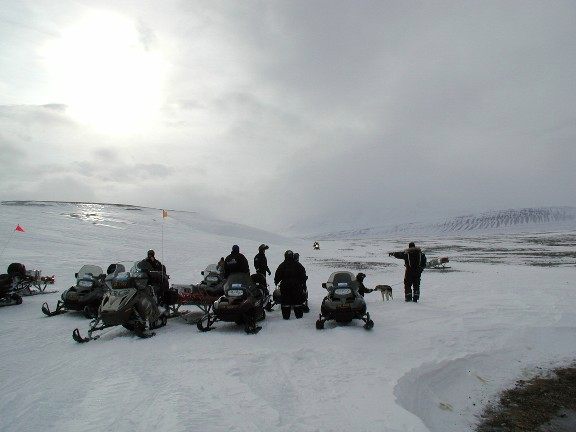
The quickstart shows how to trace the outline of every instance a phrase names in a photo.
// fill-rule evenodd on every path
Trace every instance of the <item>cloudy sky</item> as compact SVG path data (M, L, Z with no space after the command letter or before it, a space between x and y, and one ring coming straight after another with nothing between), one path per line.
M29 0L0 1L0 199L77 200L115 202L198 211L268 229L324 230L329 227L374 225L489 209L576 204L576 3L572 1L441 1L295 0L277 1Z

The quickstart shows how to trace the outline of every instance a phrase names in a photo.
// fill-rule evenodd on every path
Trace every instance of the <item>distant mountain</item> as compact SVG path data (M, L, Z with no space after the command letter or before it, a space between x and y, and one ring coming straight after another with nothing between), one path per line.
M339 238L383 237L393 235L440 235L486 233L525 232L571 230L576 230L576 207L542 207L536 208L511 209L485 212L475 215L464 215L435 222L423 223L411 223L391 225L386 225L350 230L346 230L322 234L315 237L320 239Z

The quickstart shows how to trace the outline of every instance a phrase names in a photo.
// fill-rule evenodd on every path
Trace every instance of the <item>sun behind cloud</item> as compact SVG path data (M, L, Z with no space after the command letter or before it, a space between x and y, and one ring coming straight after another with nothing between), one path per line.
M133 132L147 125L157 117L163 98L163 89L167 66L161 51L155 48L150 31L143 29L137 22L119 14L105 11L90 11L76 22L62 30L59 38L49 41L42 49L42 55L54 93L62 99L58 101L68 105L68 113L79 121L103 132L112 133L126 133Z

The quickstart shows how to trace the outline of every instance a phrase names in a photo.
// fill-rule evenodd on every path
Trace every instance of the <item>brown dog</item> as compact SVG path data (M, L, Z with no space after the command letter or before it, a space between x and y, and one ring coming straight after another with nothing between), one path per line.
M382 296L383 301L393 299L392 288L391 286L387 285L379 285L375 286L374 290L380 291Z

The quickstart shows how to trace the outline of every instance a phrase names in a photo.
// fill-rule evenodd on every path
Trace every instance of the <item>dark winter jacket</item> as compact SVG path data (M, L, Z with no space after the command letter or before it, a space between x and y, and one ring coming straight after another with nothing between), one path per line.
M305 296L306 272L302 264L291 259L287 259L280 264L275 273L274 281L275 285L280 284L280 288L282 303L284 305L301 305L305 300Z
M416 247L411 247L402 252L394 252L393 256L398 259L403 259L405 263L406 271L412 273L421 273L426 266L426 257L424 253L422 253L420 248Z
M373 289L370 289L364 286L366 285L362 284L364 283L357 280L358 287L358 291L361 296L364 297L365 294L373 292Z
M271 274L271 272L269 268L267 263L267 259L265 254L263 251L259 251L254 258L254 263L255 271L258 273L265 275L266 273Z
M247 260L245 256L241 253L235 253L233 252L225 258L224 267L224 277L227 278L230 274L235 273L250 273L249 265Z

